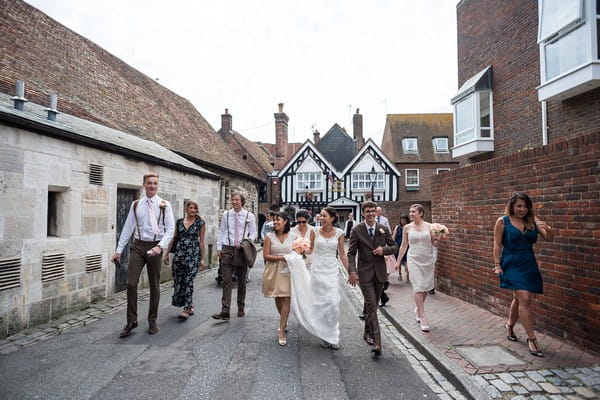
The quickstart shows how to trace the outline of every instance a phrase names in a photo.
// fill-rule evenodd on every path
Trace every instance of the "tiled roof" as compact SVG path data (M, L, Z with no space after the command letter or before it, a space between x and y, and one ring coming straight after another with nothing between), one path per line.
M347 134L345 130L336 123L330 129L319 141L319 142L316 146L319 150L326 158L338 171L342 171L352 159L356 153L356 142Z
M238 132L234 132L233 136L237 140L240 145L256 162L260 167L265 174L270 174L273 169L271 158L267 152L261 147L255 143L249 140Z
M251 178L254 173L238 158L230 156L231 152L222 139L189 101L161 85L85 38L63 26L40 11L21 1L0 0L0 55L0 92L13 93L16 80L26 81L25 97L39 104L47 104L49 93L58 93L58 110L122 131L153 141L181 154L189 155L197 162L205 166L237 171Z
M446 153L442 154L434 152L433 143L433 138L438 137L447 137L450 148L453 142L453 115L450 113L432 113L430 114L388 114L381 148L388 157L395 163L402 162L453 162L451 153ZM418 154L414 155L410 154L404 154L402 143L402 138L417 138L418 148Z

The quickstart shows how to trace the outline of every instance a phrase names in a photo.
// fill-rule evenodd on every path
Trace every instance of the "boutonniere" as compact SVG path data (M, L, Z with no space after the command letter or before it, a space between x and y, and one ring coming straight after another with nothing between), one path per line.
M385 234L385 232L383 228L380 228L379 231L380 234Z
M165 209L167 205L166 201L162 200L161 201L159 205L159 206L161 209Z

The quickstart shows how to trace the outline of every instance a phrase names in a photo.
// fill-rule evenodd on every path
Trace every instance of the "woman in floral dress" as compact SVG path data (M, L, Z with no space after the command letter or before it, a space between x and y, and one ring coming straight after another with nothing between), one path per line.
M175 242L173 265L172 269L174 284L174 292L172 298L172 305L178 307L183 307L183 310L178 317L184 321L195 312L192 299L194 282L195 277L199 269L204 269L204 262L202 258L204 254L205 222L198 214L198 205L195 201L189 200L186 205L186 214L185 218L178 219L176 223L174 239L171 242L168 249L165 253L164 262L168 264L169 260L169 254Z

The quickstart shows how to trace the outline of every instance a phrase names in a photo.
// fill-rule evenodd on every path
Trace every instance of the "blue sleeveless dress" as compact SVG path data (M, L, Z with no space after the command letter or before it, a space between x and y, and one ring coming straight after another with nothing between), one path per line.
M543 282L533 250L533 244L537 242L538 234L537 227L532 230L528 229L523 233L518 229L512 225L508 216L503 216L504 230L502 244L501 265L503 272L500 276L500 287L515 290L526 290L532 293L543 294Z

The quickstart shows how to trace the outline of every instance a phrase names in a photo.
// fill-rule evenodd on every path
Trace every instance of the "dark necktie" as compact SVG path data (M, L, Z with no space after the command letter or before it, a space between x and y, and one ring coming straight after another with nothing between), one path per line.
M380 223L381 222L380 217L377 217L377 222Z
M369 235L372 239L374 236L374 228L372 227L370 228L369 229Z

